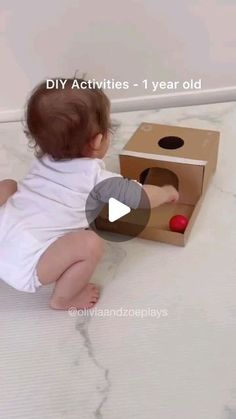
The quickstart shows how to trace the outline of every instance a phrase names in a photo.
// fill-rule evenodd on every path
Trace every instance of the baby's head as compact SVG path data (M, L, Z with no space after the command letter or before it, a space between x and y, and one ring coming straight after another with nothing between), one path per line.
M102 90L97 88L93 89L88 87L84 88L87 82L82 79L77 79L77 86L82 84L83 89L72 88L74 79L67 79L64 89L46 89L46 80L34 89L27 103L26 116L26 122L27 126L26 133L34 147L38 157L42 157L46 153L56 160L71 159L81 157L103 158L108 148L109 144L110 116L110 104L109 100Z

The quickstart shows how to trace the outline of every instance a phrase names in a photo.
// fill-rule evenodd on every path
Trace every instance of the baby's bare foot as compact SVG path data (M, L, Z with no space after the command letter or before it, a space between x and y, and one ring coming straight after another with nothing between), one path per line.
M96 304L99 298L99 293L100 295L99 289L95 284L91 283L84 288L71 302L71 305L79 309L83 309L90 308Z
M88 309L94 306L97 302L99 298L99 293L100 295L99 289L95 284L91 283L88 284L88 285L84 287L80 293L74 298L70 301L64 301L56 299L52 297L52 299L50 303L51 308L56 309L63 310L67 310L72 307L74 307L78 309Z

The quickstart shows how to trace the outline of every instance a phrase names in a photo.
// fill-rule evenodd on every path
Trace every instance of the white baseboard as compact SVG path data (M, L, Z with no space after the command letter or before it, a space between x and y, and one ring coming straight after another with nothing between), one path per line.
M184 92L179 92L166 94L143 96L112 100L111 105L112 114L113 113L134 111L145 110L149 110L161 108L177 107L208 104L223 102L227 102L236 101L236 86L232 86L215 89L211 89L198 91Z
M23 109L16 109L14 110L0 111L0 123L9 122L18 122L22 120L23 118Z
M177 107L197 105L236 101L236 86L231 86L215 89L210 89L198 91L170 93L166 94L131 97L120 99L115 99L111 100L111 109L112 113L127 112L132 111L149 110L161 108ZM17 122L23 120L23 109L14 109L16 110L0 111L0 122Z

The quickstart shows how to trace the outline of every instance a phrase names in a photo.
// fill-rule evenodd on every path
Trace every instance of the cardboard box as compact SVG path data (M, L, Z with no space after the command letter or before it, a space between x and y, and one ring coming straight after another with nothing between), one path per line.
M120 165L121 173L124 177L136 180L142 183L158 185L171 184L179 190L180 198L178 204L165 204L152 210L149 221L139 237L182 246L186 243L199 210L211 178L216 169L219 141L219 132L214 131L147 123L143 122L138 128L120 154ZM98 228L128 235L136 235L136 228L142 218L142 210L135 210L138 216L128 215L111 224L107 219L107 211L103 212L97 221ZM169 219L176 214L182 214L187 216L189 223L184 233L176 233L169 230Z

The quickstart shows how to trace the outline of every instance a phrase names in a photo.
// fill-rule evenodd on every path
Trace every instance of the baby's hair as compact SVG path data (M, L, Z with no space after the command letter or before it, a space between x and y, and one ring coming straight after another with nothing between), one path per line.
M110 107L110 101L101 89L95 88L84 87L87 82L83 79L76 79L78 87L82 84L83 88L72 88L73 83L75 79L60 79L66 81L64 89L60 88L47 89L46 80L39 84L33 91L27 103L26 114L26 128L25 132L30 141L30 144L35 150L36 157L40 158L45 154L50 155L55 160L70 159L81 157L90 157L84 154L85 146L88 151L90 141L98 134L107 135L110 128L110 119L109 115Z

